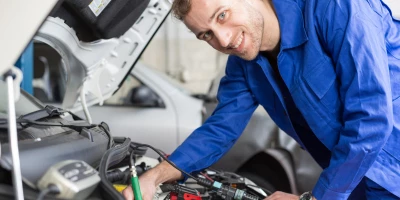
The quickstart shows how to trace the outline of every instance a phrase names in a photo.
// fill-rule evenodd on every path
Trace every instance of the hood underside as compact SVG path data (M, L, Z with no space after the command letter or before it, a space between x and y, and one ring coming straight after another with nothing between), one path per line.
M12 16L2 16L10 13L9 7L18 7L15 2L0 3L0 24L17 29L7 29L4 37L0 36L0 39L13 44L2 46L2 55L7 55L7 59L0 59L0 72L4 73L14 64L27 44L33 40L35 44L46 44L55 50L59 55L60 59L58 64L49 62L44 67L43 71L59 67L64 80L63 85L62 108L75 111L82 109L80 102L82 97L88 105L100 104L118 90L121 83L130 72L142 53L169 13L172 3L168 0L121 0L117 1L105 0L67 0L60 2L50 0L42 1L29 1L32 11L22 15L18 14L19 25L8 26L7 20ZM53 55L40 55L48 60L53 59ZM40 5L38 10L32 9L32 4ZM20 26L26 23L30 26ZM21 13L21 8L19 11L13 13ZM17 37L16 32L21 33Z

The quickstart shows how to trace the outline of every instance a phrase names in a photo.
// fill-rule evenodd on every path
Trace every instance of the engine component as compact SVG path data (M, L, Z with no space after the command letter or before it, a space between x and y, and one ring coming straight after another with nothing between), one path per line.
M73 160L67 160L58 163L49 168L45 175L40 179L38 183L38 188L43 191L52 185L58 187L59 191L57 197L67 199L84 199L90 195L96 187L99 182L100 182L100 178L96 170L89 165L83 161Z
M186 187L181 185L173 184L164 184L160 186L161 191L164 192L170 192L167 197L168 200L168 198L171 200L200 200L202 199L199 192L196 190L192 188Z
M134 149L141 147L148 147L155 151L158 154L166 161L172 166L194 180L200 185L206 188L211 190L216 191L216 195L225 199L232 200L230 199L241 200L256 200L260 199L258 196L250 194L243 190L235 188L229 185L223 185L221 182L215 181L211 179L207 179L200 177L195 177L192 175L179 168L173 163L167 159L165 155L164 155L157 149L147 144L134 144Z
M231 199L240 200L256 200L260 199L256 196L249 194L242 190L234 188L230 186L224 185L222 185L217 191L218 196L221 196L223 199L228 200L233 200Z
M171 192L170 195L170 200L201 200L203 199L199 196L192 194L185 193L181 196L178 195L178 194Z
M118 144L106 151L101 160L99 167L99 172L101 180L100 186L102 194L103 195L105 199L124 200L124 197L117 191L116 191L111 182L107 180L107 170L113 166L114 166L119 163L125 158L129 151L129 147L131 143L131 142L130 138L114 138L114 141Z
M70 113L73 119L61 118L61 116L65 111L51 106L47 106L40 110L20 116L17 126L21 127L18 129L19 151L21 163L21 171L24 183L31 187L32 189L36 189L36 184L46 171L50 167L56 163L66 160L80 160L84 161L93 167L97 167L103 154L113 143L113 139L107 131L102 129L103 124L97 126L82 122L80 118ZM2 142L0 164L0 173L9 173L13 168L9 143L5 142L6 138L1 133L0 140ZM7 182L6 177L0 177L0 181ZM5 122L3 120L0 124Z

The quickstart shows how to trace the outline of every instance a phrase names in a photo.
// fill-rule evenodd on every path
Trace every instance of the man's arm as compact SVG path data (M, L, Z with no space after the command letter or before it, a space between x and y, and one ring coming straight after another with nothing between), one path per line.
M145 174L142 176L147 176L153 178L155 184L158 185L165 182L169 182L178 180L183 178L182 173L178 170L165 161L164 161L158 165L152 169L151 169Z
M247 85L244 69L240 64L239 58L230 56L227 64L226 75L221 81L218 96L219 104L211 117L200 127L193 132L169 157L172 162L181 169L189 173L201 170L210 166L220 158L230 149L242 133L256 108L258 104ZM164 182L182 179L182 174L166 162L164 162L139 177L140 185L144 199L147 200L152 199L157 185ZM123 193L126 199L133 199L132 189L129 186Z
M379 1L371 1L357 0L347 1L331 0L325 6L325 10L317 16L317 28L319 36L326 50L331 56L340 85L339 86L340 99L343 103L343 112L341 117L343 124L339 140L333 149L329 167L323 171L314 189L313 193L317 199L346 199L362 179L375 160L391 133L393 125L392 98L389 71L384 32L382 25L385 16L381 16L377 11L383 10ZM373 7L373 3L378 3L378 7Z
M179 167L189 173L201 170L208 167L217 161L230 149L240 136L248 123L258 104L247 83L245 71L245 66L242 66L242 60L234 56L230 56L227 63L226 72L226 76L221 79L220 85L217 96L219 103L215 111L200 128L196 129L169 157L172 162Z

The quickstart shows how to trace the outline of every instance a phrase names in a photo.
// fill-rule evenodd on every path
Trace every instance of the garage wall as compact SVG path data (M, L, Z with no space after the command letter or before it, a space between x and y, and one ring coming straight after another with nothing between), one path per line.
M207 93L210 86L211 82L216 76L220 70L224 70L227 57L227 55L218 52L208 45L206 42L198 40L183 23L169 15L166 20L151 42L142 56L141 60L148 66L164 72L168 75L182 83L184 87L185 87L194 93Z

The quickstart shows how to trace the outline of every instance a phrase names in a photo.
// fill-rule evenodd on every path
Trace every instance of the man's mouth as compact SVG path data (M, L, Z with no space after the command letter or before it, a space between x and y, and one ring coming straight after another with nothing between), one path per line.
M234 49L238 48L242 42L243 40L243 32L239 37L239 38L236 43L235 46L233 46Z
M241 51L243 45L242 45L244 42L244 34L242 31L240 35L230 47L229 49L236 51Z

